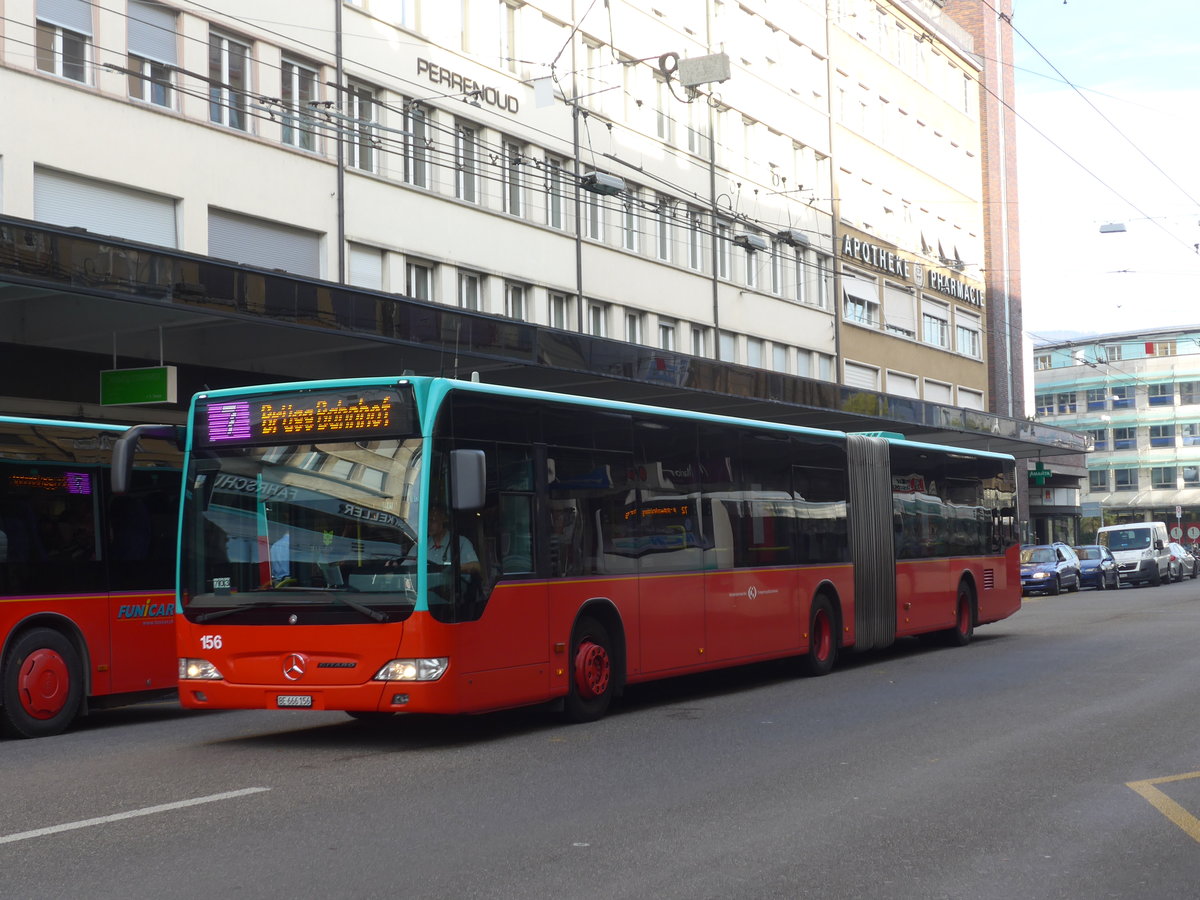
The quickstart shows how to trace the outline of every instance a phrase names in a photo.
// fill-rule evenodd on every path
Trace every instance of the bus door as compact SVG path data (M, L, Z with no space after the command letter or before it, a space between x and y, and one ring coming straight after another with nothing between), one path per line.
M180 477L177 472L134 470L129 493L108 497L103 519L103 535L97 544L108 566L108 614L111 653L108 668L111 693L121 693L174 688L178 676L175 646L175 535Z

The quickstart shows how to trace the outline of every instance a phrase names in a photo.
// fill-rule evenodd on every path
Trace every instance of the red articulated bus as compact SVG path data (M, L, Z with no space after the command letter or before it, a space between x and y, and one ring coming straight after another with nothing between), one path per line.
M112 447L126 429L121 426L0 416L0 730L19 738L58 734L90 709L174 695L177 669L174 646L176 538L182 453L172 444L147 439L140 448L127 494L113 497L108 487Z
M800 656L810 673L826 674L843 648L883 648L901 636L938 633L954 644L966 644L976 626L1006 618L1021 606L1013 461L1008 456L907 442L897 436L847 434L445 379L415 377L302 383L209 392L195 397L190 412L181 531L178 644L181 703L192 708L340 709L361 717L402 713L474 713L553 701L573 720L596 719L627 684L769 659Z

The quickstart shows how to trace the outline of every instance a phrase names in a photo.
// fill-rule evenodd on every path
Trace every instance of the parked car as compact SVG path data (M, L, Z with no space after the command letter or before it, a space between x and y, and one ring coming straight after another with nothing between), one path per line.
M1109 549L1101 545L1080 545L1072 548L1079 559L1081 583L1085 586L1093 587L1099 590L1120 588L1120 581L1117 563Z
M1179 582L1185 577L1195 579L1200 572L1200 564L1195 557L1176 542L1172 542L1167 545L1170 552L1170 581Z
M1020 556L1022 585L1023 593L1042 592L1056 596L1061 590L1078 591L1081 585L1080 564L1077 556L1070 546L1060 541L1050 544L1022 546Z

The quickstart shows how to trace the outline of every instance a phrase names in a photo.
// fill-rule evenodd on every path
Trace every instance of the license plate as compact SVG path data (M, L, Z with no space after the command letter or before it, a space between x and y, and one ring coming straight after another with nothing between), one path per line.
M312 696L306 695L277 695L277 704L279 707L300 708L312 708L313 700Z

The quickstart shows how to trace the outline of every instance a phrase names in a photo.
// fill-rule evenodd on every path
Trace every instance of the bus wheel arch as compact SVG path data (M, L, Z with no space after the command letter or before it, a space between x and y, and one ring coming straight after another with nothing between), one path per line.
M66 620L51 616L31 618L14 630L0 660L0 724L5 732L18 737L41 737L61 733L86 711L88 664L85 644L75 627Z
M626 669L626 647L625 634L619 613L609 600L597 598L586 602L577 615L572 628L567 666L569 684L563 710L566 718L573 722L595 721L606 713L612 700L623 689Z

